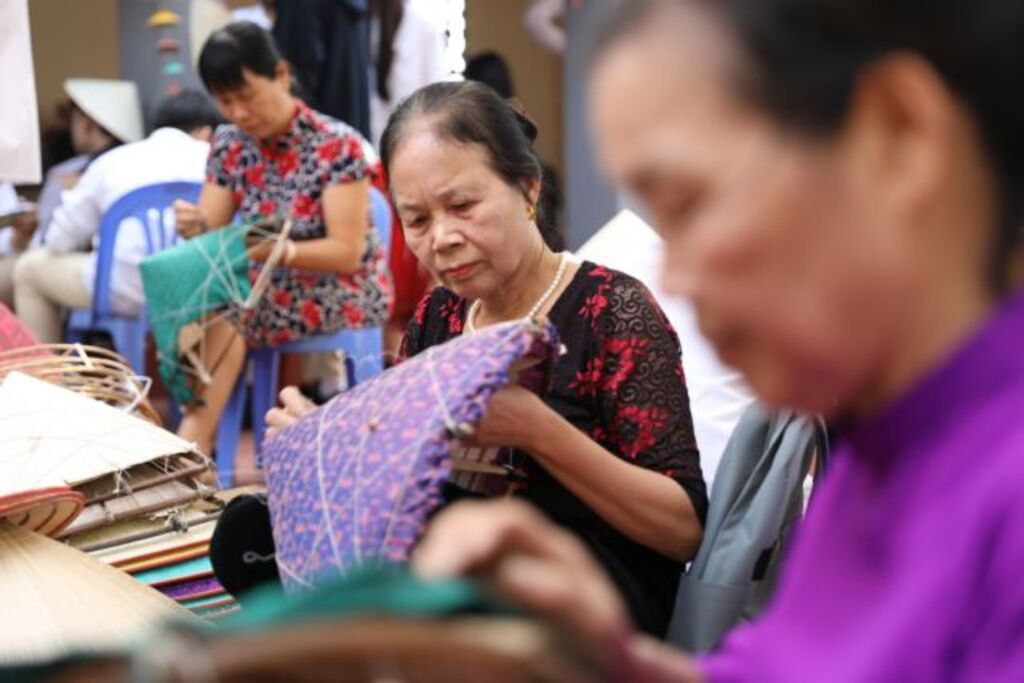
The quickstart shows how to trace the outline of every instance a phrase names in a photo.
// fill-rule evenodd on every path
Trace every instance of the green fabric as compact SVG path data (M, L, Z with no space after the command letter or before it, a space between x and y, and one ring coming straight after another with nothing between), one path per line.
M247 597L243 611L223 622L224 630L238 632L259 631L277 625L329 618L365 615L394 615L411 618L449 616L459 614L509 614L512 610L486 596L472 582L461 580L426 582L405 570L367 569L354 572L317 590L286 598L278 585L263 589Z
M43 664L34 664L11 666L0 666L0 680L4 683L44 683L60 675L73 666L103 660L101 656L76 655L54 662L50 662Z
M191 239L142 260L140 266L148 313L148 320L155 340L160 375L172 396L181 404L191 402L193 395L179 357L178 336L181 328L231 304L239 304L249 297L251 290L248 273L249 265L245 241L248 225L236 224Z

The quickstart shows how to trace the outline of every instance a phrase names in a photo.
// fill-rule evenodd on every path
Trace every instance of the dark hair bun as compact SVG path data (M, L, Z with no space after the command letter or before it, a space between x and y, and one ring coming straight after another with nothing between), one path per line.
M514 97L504 100L514 114L523 132L531 143L536 142L539 130L534 120L530 117L522 103L518 98Z

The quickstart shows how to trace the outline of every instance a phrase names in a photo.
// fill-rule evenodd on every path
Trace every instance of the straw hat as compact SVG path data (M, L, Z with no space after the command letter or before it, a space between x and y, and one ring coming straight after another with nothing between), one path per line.
M141 101L137 86L132 81L94 79L67 79L64 84L65 92L82 111L115 137L124 142L134 142L144 138L144 128Z
M156 625L173 618L197 624L189 612L162 594L98 560L59 542L4 522L0 522L0 640L0 664L39 662L70 652L92 652L126 648L134 644Z

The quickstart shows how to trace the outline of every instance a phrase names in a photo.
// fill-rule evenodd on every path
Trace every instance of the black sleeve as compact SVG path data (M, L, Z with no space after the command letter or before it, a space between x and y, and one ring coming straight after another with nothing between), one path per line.
M449 339L460 334L465 310L465 303L450 291L438 286L422 298L416 306L414 313L407 326L399 352L398 362L413 357L428 347L443 343Z
M605 438L624 459L646 469L658 472L675 480L685 489L701 522L705 519L708 503L706 487L701 470L682 365L680 342L666 316L647 289L638 281L621 274L614 278L606 295L608 302L595 326L602 371L596 399Z

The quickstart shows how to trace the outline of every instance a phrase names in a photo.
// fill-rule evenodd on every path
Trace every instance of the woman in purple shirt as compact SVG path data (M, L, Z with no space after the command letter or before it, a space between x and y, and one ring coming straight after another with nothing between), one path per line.
M435 521L417 560L424 575L486 574L511 597L582 632L607 654L619 681L751 681L1024 681L1024 297L1018 292L1024 175L1024 3L1016 0L636 0L625 4L604 34L592 66L590 97L599 152L610 175L644 201L666 241L665 289L694 299L702 327L725 361L741 369L765 403L828 414L841 425L842 439L791 554L775 599L759 620L734 630L718 651L697 662L635 635L607 582L575 542L518 505L481 503L453 509Z

